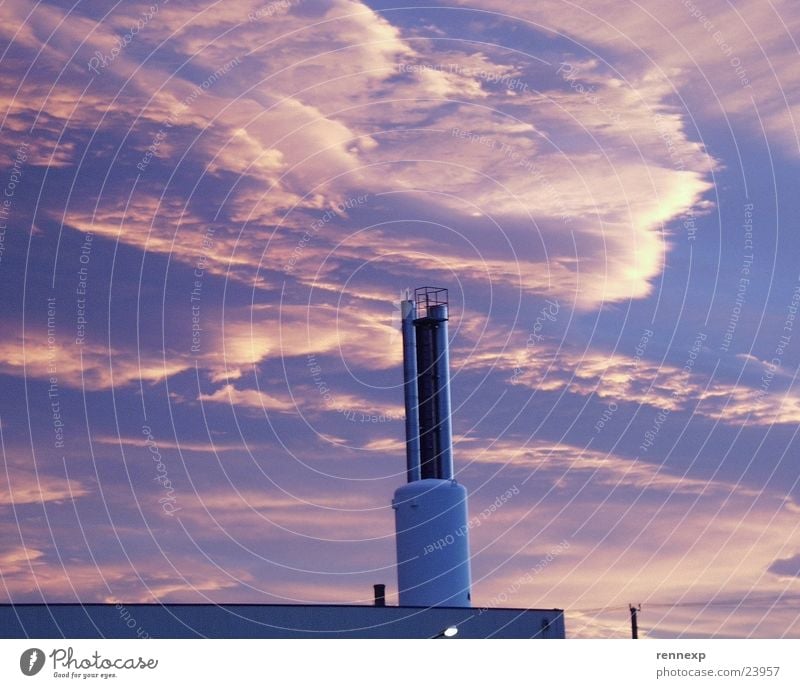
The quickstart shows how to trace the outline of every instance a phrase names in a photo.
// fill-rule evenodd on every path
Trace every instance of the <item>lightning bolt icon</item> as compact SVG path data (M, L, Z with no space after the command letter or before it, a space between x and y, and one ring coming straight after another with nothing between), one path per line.
M38 656L38 654L36 650L32 650L29 659L29 670L31 670L37 660Z

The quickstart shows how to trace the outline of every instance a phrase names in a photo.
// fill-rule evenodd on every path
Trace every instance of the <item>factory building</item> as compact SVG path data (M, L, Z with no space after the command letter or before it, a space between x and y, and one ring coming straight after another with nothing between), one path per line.
M0 604L0 638L197 638L530 638L545 639L566 638L562 609L477 608L472 606L467 490L455 480L452 444L448 329L449 307L447 289L422 287L402 302L404 397L406 413L406 483L396 490L392 504L395 515L399 606L386 606L384 585L375 585L374 605L154 604ZM431 547L443 541L447 546Z

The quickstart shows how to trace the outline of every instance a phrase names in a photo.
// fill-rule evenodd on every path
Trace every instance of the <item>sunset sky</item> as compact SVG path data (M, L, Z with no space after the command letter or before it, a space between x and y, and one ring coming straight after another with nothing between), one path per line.
M406 480L399 301L405 290L429 284L449 288L454 447L457 478L470 492L473 603L480 606L565 608L568 637L626 637L629 603L641 604L641 634L652 637L800 637L800 313L800 121L800 7L791 0L564 0L452 2L437 7L345 0L85 2L5 0L0 7L2 120L0 183L0 440L0 594L4 601L371 603L373 583L386 583L389 604L397 603L392 492Z

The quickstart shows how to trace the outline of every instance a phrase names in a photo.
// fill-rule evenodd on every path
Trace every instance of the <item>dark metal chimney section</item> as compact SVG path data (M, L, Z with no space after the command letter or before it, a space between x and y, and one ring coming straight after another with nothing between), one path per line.
M445 288L423 287L415 290L415 309L418 317L413 321L416 340L416 353L420 478L453 479L453 471L450 386L449 376L448 329L448 292Z
M407 479L408 483L420 480L420 437L418 412L419 404L417 388L417 355L416 334L414 324L416 317L416 302L410 299L410 291L406 291L406 300L401 302L403 349L404 392L405 410L407 472Z

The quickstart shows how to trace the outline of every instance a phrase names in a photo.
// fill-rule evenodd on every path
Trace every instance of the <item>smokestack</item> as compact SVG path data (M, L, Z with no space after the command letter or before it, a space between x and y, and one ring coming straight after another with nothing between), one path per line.
M403 352L404 388L407 468L407 479L409 483L421 479L420 470L420 456L419 433L417 373L416 337L414 323L416 316L416 308L415 301L411 300L407 291L407 299L401 302Z
M402 304L404 390L406 414L407 483L395 492L393 507L395 511L400 606L470 606L471 581L467 527L467 494L465 488L454 481L449 373L448 294L444 288L424 287L415 290L415 300L406 299Z
M416 356L417 360L418 414L421 473L421 478L449 479L453 478L448 340L448 317L447 290L438 289L432 294L424 292L420 305L426 315L414 321L417 345Z

